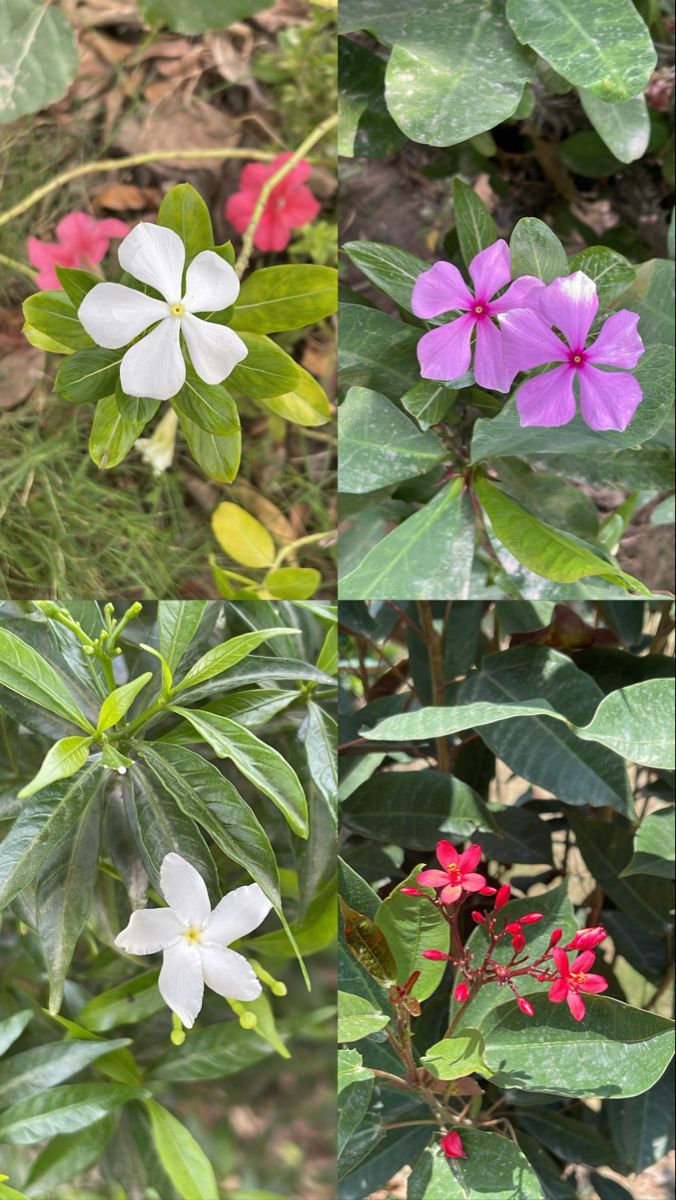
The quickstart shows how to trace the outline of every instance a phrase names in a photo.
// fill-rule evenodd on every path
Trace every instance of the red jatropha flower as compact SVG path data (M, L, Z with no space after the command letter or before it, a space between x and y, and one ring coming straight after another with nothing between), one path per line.
M34 237L28 238L28 256L31 263L38 268L37 285L43 289L58 289L62 287L55 270L56 266L87 269L101 262L107 252L111 238L125 237L129 232L129 226L115 218L97 220L85 212L76 211L63 218L56 226L57 243L44 242Z
M254 236L254 246L263 251L280 251L285 249L289 242L292 230L304 226L317 216L321 206L305 183L312 172L310 163L302 159L273 189L268 199ZM271 164L249 163L244 167L240 180L240 190L229 197L225 209L226 218L239 233L243 233L250 222L263 185L278 172L291 156L291 151L278 155Z
M567 944L565 950L576 950L587 951L592 950L607 937L607 931L600 926L583 929L577 932L572 941Z
M469 998L470 990L468 985L466 982L462 982L455 988L455 999L460 1003L464 1003Z
M417 877L417 881L420 885L441 889L440 898L444 904L449 905L458 900L464 892L477 892L486 885L484 877L473 872L482 856L481 846L474 844L461 854L447 841L441 839L436 848L437 858L443 870L432 869L421 872Z
M548 998L557 1004L565 999L574 1018L579 1022L585 1015L585 1006L580 991L591 993L599 993L607 990L608 982L601 976L587 973L589 968L593 965L595 956L592 952L586 951L581 954L569 965L567 953L559 948L554 948L552 953L560 978L556 979L549 990Z
M460 1136L456 1131L448 1131L440 1141L441 1148L446 1156L450 1158L467 1158Z

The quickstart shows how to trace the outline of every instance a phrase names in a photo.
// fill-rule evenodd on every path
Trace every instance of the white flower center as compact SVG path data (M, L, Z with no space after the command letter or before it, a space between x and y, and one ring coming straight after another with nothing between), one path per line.
M181 318L185 313L185 306L180 302L176 302L169 305L169 309L170 315L176 318Z

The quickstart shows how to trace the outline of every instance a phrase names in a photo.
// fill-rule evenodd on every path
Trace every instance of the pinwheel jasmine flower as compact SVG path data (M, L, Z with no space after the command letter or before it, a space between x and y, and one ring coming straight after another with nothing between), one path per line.
M195 868L178 854L170 853L163 860L160 876L160 887L169 907L133 911L128 926L115 938L115 945L130 954L141 955L163 952L163 963L159 978L159 990L168 1007L177 1015L186 1028L191 1028L202 1007L204 984L222 996L237 1000L255 1000L261 993L261 984L246 959L240 954L228 948L232 942L248 934L260 925L270 910L271 904L257 884L237 888L222 899L212 911L205 883Z
M552 953L559 976L552 984L548 993L548 999L556 1004L566 1000L571 1013L576 1021L581 1021L585 1013L585 1006L580 992L599 993L607 989L608 983L604 978L596 974L589 974L588 970L594 963L594 952L584 951L570 965L565 950L554 948Z
M106 282L95 285L83 299L77 314L88 335L100 346L114 350L127 345L153 325L151 332L128 348L121 361L120 378L123 391L130 396L168 400L179 392L185 382L186 370L180 339L182 333L196 373L208 384L219 384L247 354L246 343L229 327L198 318L194 313L219 311L233 304L239 292L239 280L233 268L215 252L207 249L196 256L187 268L185 290L182 283L186 249L178 234L166 227L140 222L122 242L117 255L123 269L161 294L161 300L117 283Z
M606 320L595 340L587 344L591 327L598 311L598 297L594 282L581 271L557 279L528 301L533 306L506 313L498 317L503 333L504 357L510 383L518 372L550 364L560 364L525 381L515 395L521 426L561 426L572 420L576 411L574 385L577 380L581 415L587 425L596 430L625 430L642 398L641 385L627 370L635 367L645 348L637 330L639 315L628 310L619 310ZM617 369L603 370L605 365Z
M509 376L503 361L502 336L495 319L498 315L532 302L533 294L544 286L538 278L525 276L516 279L501 297L495 295L511 281L511 258L507 244L502 238L476 255L468 266L474 286L473 294L455 265L441 261L417 277L412 296L412 310L417 317L430 319L455 309L463 314L423 335L418 344L417 352L423 378L451 381L465 375L470 365L472 336L475 332L474 359L474 377L479 386L505 392L514 376Z
M461 854L447 840L441 840L436 847L437 858L443 870L431 869L419 873L416 878L420 885L441 889L439 895L443 904L449 905L459 900L463 892L477 892L485 886L486 878L473 872L482 856L481 846L474 844Z

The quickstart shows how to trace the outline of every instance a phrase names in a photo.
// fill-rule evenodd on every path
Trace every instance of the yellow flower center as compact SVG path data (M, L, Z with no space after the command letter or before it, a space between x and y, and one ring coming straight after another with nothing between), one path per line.
M201 942L202 938L202 930L197 927L191 926L185 932L183 936L186 941L191 944L197 944Z
M586 974L582 972L572 973L569 977L569 982L576 986L580 986L584 982L586 978Z
M185 307L181 302L177 302L170 305L170 309L171 315L177 318L181 318L185 312Z
M457 886L461 882L462 874L457 864L450 864L446 869L452 884Z

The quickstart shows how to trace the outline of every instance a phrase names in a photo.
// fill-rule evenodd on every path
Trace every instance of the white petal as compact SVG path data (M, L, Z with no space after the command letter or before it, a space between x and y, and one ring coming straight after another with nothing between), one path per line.
M127 395L135 397L149 397L161 400L171 399L181 389L185 380L186 370L179 339L179 321L173 317L167 317L149 334L127 350L120 364L120 377L122 389Z
M169 1008L177 1014L186 1028L191 1028L202 1006L204 984L201 957L197 945L182 938L177 943L166 950L158 982L159 991Z
M257 883L235 889L223 898L213 911L204 930L204 942L226 946L251 932L259 926L273 907Z
M209 384L217 384L227 377L240 361L248 355L247 347L240 337L228 327L200 319L187 312L182 319L181 324L193 365L200 377Z
M239 294L240 286L239 280L232 266L213 251L206 250L198 254L188 268L186 276L186 293L182 301L189 313L218 311L232 305Z
M119 348L129 343L152 324L167 315L167 308L165 303L120 284L105 282L95 285L85 296L78 310L78 316L86 331L98 345L107 348Z
M160 885L163 896L185 924L202 928L211 916L211 906L206 886L202 877L193 865L176 853L170 853L164 857L160 873Z
M127 927L118 934L114 945L131 954L142 955L155 953L172 945L185 932L185 927L171 908L158 908L133 911Z
M182 278L185 259L185 247L179 235L169 228L141 221L120 244L118 254L120 265L135 278L156 289L170 304L180 301L182 293Z
M243 956L234 951L211 945L201 944L200 951L204 980L207 985L220 995L237 1000L255 1000L261 993L262 987L252 968Z

